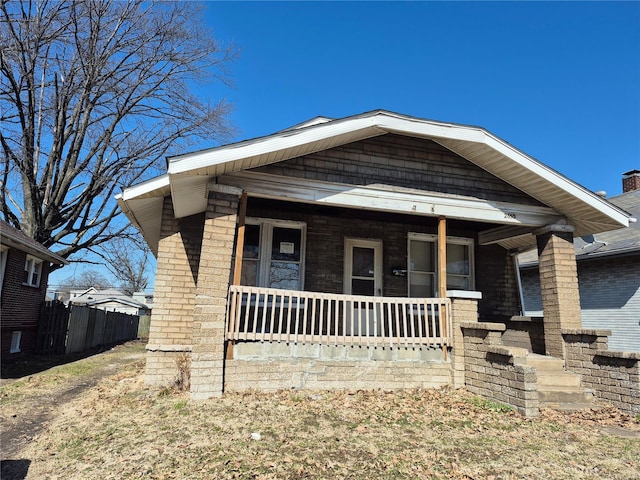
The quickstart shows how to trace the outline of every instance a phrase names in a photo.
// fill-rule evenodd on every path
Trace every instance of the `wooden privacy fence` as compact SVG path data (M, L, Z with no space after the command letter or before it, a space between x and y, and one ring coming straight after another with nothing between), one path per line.
M137 336L141 339L148 339L150 331L150 322L151 316L148 314L139 316L139 323Z
M36 343L36 352L43 354L64 354L80 352L102 345L114 344L138 338L139 317L118 312L108 312L86 306L73 306L67 307L59 301L45 303L42 307Z
M226 336L228 340L250 340L279 342L316 343L332 345L348 344L402 346L435 345L443 347L450 344L449 337L451 330L449 298L414 298L376 297L295 291L234 285L229 288L227 324Z
M69 310L62 302L56 301L45 302L42 307L39 320L36 341L36 352L44 354L61 354L65 353L69 316Z
M118 343L137 338L139 318L138 316L117 312L109 312L85 306L72 306L70 313L68 335L65 354L79 352L102 345Z

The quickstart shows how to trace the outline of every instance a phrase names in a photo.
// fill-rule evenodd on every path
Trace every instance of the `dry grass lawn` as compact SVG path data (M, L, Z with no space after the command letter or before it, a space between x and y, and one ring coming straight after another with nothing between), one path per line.
M349 392L321 392L287 391L274 394L225 394L222 398L196 403L189 401L187 393L146 388L143 384L143 362L138 359L121 367L118 373L107 377L69 403L59 406L43 431L19 453L19 458L30 460L27 479L428 479L640 479L640 420L610 408L571 414L544 411L538 419L527 419L501 405L490 403L463 391ZM3 415L19 410L31 392L56 387L57 383L45 381L47 371L22 382L4 386L1 391ZM110 351L100 355L108 363ZM59 373L58 383L66 381Z

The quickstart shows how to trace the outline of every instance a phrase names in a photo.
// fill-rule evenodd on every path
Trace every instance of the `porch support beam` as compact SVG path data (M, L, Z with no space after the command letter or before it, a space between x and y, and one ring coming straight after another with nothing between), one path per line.
M544 319L545 354L564 359L564 341L562 335L562 329L581 329L581 315L575 252L573 244L573 227L565 224L557 224L547 226L535 232L537 240L539 259L539 270Z
M447 255L446 248L446 217L440 217L438 223L438 297L443 298L447 297L446 291L447 279L446 256Z
M239 205L239 213L237 235L235 250L235 254L234 271L232 283L234 285L240 285L242 272L243 255L245 236L245 227L247 203L247 193L243 192L240 198ZM233 359L234 349L234 340L228 340L226 346L226 351L225 355L227 360Z
M243 254L245 235L245 226L247 203L247 193L243 192L240 199L239 216L238 222L237 241L235 249L235 259L234 268L233 285L240 285L242 268Z
M438 222L438 296L444 299L447 295L447 269L446 230L446 217L440 216ZM447 361L447 349L446 345L442 345L443 360ZM448 336L449 334L446 330L446 322L444 322L442 326L443 330L443 336ZM444 318L447 318L446 306L442 306L443 311L442 314Z
M541 227L556 221L562 216L552 208L486 200L470 197L452 196L431 192L383 185L365 186L342 184L247 171L218 177L221 183L238 187L249 192L250 196L305 203L322 204L341 207L436 217L443 216L450 218L518 226Z
M532 238L532 231L535 229L531 227L506 225L482 231L478 233L478 243L481 245L489 245L499 243L506 240L513 240L522 237L528 237Z

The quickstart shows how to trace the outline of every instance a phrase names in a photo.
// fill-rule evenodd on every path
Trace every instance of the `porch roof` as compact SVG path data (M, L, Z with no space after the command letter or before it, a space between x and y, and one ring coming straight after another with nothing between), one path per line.
M121 208L134 225L138 227L155 253L159 239L162 202L166 194L172 196L176 217L182 217L205 211L208 184L211 179L313 153L389 133L432 140L527 194L552 209L574 226L576 235L581 236L629 226L629 214L482 128L422 119L380 110L376 110L358 115L334 120L318 117L285 130L267 136L169 158L167 174L127 189L116 197ZM527 231L503 229L495 232L492 238L510 248L522 246L532 242L533 238Z

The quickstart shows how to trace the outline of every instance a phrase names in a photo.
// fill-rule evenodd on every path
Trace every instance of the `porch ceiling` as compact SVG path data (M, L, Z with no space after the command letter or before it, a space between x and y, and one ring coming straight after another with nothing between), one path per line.
M205 211L207 184L214 178L328 149L364 139L391 133L433 140L483 169L540 201L575 227L575 235L580 236L628 226L628 214L605 200L520 151L482 128L421 119L379 110L337 120L313 120L269 136L170 158L168 173L153 184L147 183L145 189L138 186L127 189L118 199L121 207L130 220L141 230L154 251L159 237L158 200L150 200L167 194L169 189L173 199L175 216L182 217ZM501 243L530 245L533 239L520 232L519 236L503 239Z

